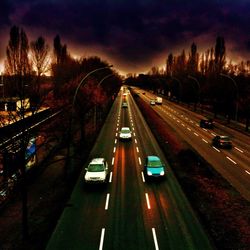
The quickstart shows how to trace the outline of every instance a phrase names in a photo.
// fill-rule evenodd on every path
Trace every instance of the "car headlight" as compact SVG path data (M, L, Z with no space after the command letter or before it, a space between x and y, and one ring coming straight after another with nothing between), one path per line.
M163 171L161 171L160 174L162 176L166 173Z
M148 171L147 170L147 175L150 176L152 175L152 172Z

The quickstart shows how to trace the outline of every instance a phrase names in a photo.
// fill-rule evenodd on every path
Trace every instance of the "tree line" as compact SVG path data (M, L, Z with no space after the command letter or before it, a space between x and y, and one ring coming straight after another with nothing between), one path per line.
M180 54L176 55L169 53L166 59L166 65L165 69L160 69L155 66L151 68L147 74L131 75L127 79L127 84L131 83L145 87L149 89L163 93L173 100L180 101L187 103L194 103L194 108L198 105L202 108L206 108L213 112L215 117L222 115L226 117L228 122L232 119L246 123L246 130L248 130L250 118L250 60L243 61L236 65L226 59L226 45L224 37L218 36L216 39L215 46L207 50L203 53L198 53L197 45L193 42L188 53L183 49Z

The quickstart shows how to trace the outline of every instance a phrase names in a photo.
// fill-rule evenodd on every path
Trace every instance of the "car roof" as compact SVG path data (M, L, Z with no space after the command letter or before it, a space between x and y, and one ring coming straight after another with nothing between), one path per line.
M160 161L160 158L157 156L147 156L148 160L151 161Z
M95 158L91 160L90 164L101 164L106 160L103 158Z

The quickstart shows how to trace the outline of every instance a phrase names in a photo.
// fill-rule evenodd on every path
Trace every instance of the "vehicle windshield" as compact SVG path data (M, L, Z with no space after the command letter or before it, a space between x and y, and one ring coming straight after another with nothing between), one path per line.
M102 164L90 164L88 167L88 171L91 172L97 172L104 171L104 165Z
M122 129L121 132L125 134L130 133L130 130L128 129Z
M149 161L148 163L148 167L156 168L161 167L162 167L162 165L160 161L158 160L154 161Z
M226 141L230 141L230 138L225 136L226 137L221 137L221 140Z

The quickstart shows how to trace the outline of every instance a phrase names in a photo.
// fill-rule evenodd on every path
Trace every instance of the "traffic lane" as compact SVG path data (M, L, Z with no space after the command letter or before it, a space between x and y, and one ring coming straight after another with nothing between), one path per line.
M215 135L216 135L216 131L212 130L213 131L202 128L200 128L199 125L187 117L180 115L180 117L173 115L168 112L162 107L159 107L155 110L163 115L162 116L166 115L174 120L175 124L180 127L182 125L183 129L187 129L191 134L193 133L194 135L198 137L205 143L209 146L212 146L212 140ZM223 154L223 156L227 162L229 161L234 164L241 167L240 171L246 176L244 177L248 179L250 170L249 164L250 158L248 157L249 153L247 153L240 148L235 146L233 141L233 149L229 150L216 149ZM194 126L190 126L188 122L190 122L195 125ZM181 122L181 118L183 119Z
M198 131L190 131L177 122L173 123L171 118L161 111L157 111L161 116L180 136L190 145L220 173L247 199L250 199L250 189L249 175L246 171L246 165L243 165L235 164L235 162L230 155L233 153L229 150L221 150L216 148L211 145L211 143L205 140L200 135ZM246 163L240 162L244 164Z
M68 206L64 211L48 245L48 249L93 249L94 246L98 247L98 240L100 232L104 225L106 225L106 211L108 192L107 188L110 183L106 185L84 185L84 180L83 182L85 172L84 169L92 158L99 157L103 157L113 159L115 153L113 149L115 144L116 136L117 136L115 131L117 124L113 121L120 115L120 105L121 99L118 98L114 103L103 127L91 152L88 160L84 166L68 204ZM108 178L112 177L112 160L107 160L110 167L110 174ZM109 142L113 141L113 143Z
M141 180L144 184L145 191L144 196L145 204L143 208L143 212L147 226L153 234L154 244L160 246L160 248L173 247L173 249L189 249L191 245L192 249L211 249L210 244L204 232L196 218L178 183L175 178L164 156L151 132L136 106L133 106L133 111L136 127L135 131L137 136L137 143L141 157L148 155L158 155L166 165L167 169L166 179L158 179L148 182L148 180L143 177L143 163L138 165L142 175Z
M109 209L109 221L106 230L107 233L104 244L104 249L152 249L153 243L147 235L142 212L142 193L140 185L138 184L139 180L138 174L136 169L137 161L136 152L132 141L120 141L117 150L117 157L115 161L113 175L112 188L110 196L111 198Z
M195 135L200 137L202 141L210 145L212 144L212 139L217 135L216 130L212 130L201 128L200 128L199 124L196 123L187 117L184 117L185 120L180 121L183 116L182 114L179 120L179 116L175 116L166 111L164 108L160 107L156 109L156 112L158 109L158 112L163 112L162 115L166 115L173 119L177 126L181 126L185 128ZM232 150L228 150L226 155L225 156L227 159L234 163L240 164L244 169L249 169L248 164L250 160L249 156L248 158L249 153L247 153L240 148L235 146L233 146ZM189 122L191 122L194 126L190 126ZM233 141L233 145L235 144Z

